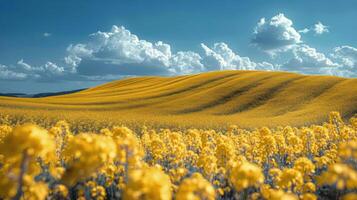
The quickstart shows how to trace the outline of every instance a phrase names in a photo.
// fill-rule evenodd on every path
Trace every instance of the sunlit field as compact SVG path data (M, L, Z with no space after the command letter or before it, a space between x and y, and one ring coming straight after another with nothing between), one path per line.
M145 125L151 128L204 128L222 130L228 126L234 124L242 128L252 129L264 126L272 127L289 125L298 127L314 124L320 124L327 120L328 113L332 111L339 111L344 120L348 120L357 110L357 80L330 76L310 76L284 72L244 71L221 71L174 77L146 77L130 78L113 82L72 94L41 98L22 98L0 97L1 116L8 117L12 124L29 122L40 123L48 129L59 120L66 120L76 131L98 131L102 128L118 125L123 125L136 130ZM89 127L88 124L97 124Z
M163 77L142 77L121 80L67 95L39 98L0 97L0 198L5 199L143 199L149 200L236 199L301 199L305 200L324 199L357 199L357 121L357 80L327 76L308 76L291 73L248 71L225 71L167 78Z

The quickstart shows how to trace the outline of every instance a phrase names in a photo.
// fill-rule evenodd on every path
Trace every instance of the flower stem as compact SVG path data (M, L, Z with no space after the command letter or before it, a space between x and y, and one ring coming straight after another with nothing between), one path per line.
M28 167L29 157L25 149L22 154L22 159L20 165L20 173L18 179L18 185L16 194L13 198L13 200L20 200L23 194L23 190L22 190L24 182L23 180L23 176L24 176L26 172Z

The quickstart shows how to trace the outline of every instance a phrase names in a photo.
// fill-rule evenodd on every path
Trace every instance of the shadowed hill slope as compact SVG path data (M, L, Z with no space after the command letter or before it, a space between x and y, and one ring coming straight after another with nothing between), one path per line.
M115 114L119 118L145 116L145 121L149 121L153 118L158 121L164 121L170 118L179 124L180 120L201 123L208 123L208 121L215 121L223 123L235 123L244 126L281 125L302 125L310 122L315 123L324 120L328 112L336 110L341 112L344 117L349 117L357 112L357 79L350 79L327 76L311 76L282 72L244 71L222 71L175 77L146 77L132 78L116 81L71 94L32 99L28 98L22 98L0 97L0 106L7 109L41 110L66 111L67 113L83 111L111 116Z

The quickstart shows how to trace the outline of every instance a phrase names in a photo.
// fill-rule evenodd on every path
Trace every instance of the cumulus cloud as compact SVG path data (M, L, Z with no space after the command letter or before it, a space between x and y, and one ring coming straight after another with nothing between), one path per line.
M183 51L175 53L171 52L171 46L161 41L158 41L154 43L144 40L139 39L137 35L133 34L123 26L113 26L109 32L103 32L99 31L89 35L88 42L71 45L67 49L68 55L65 59L65 62L69 65L73 67L73 71L80 71L78 73L91 74L93 69L93 64L97 64L97 71L103 70L107 74L120 72L124 75L143 75L152 72L155 74L170 74L174 73L181 74L201 71L203 67L200 61L201 57L196 53L188 51L188 52Z
M256 70L260 69L269 70L273 70L274 68L272 64L265 62L261 63L257 63L252 61L247 57L242 57L236 54L229 48L227 44L222 42L220 43L215 43L211 49L203 43L201 45L205 53L205 57L203 57L203 63L207 70L211 71L212 70Z
M56 64L52 62L47 62L43 65L37 66L33 66L27 63L22 59L21 59L14 65L7 66L5 65L1 65L0 63L0 79L3 80L23 80L27 79L30 80L38 80L45 81L54 78L62 77L66 75L69 75L70 73L66 68L59 66Z
M58 75L62 75L65 71L66 70L62 67L61 67L54 63L50 62L46 62L46 64L45 65L40 68L42 68L44 72L49 72L51 74Z
M254 30L252 44L263 50L274 54L275 52L284 51L292 47L297 44L301 43L301 36L297 30L293 26L293 22L283 14L279 14L268 20L264 19L266 18L261 18Z
M52 62L47 62L43 65L37 66L32 66L21 59L13 66L13 71L6 71L7 75L12 72L24 75L23 78L41 80L72 80L91 81L96 80L100 81L121 78L119 77L142 75L170 75L187 74L215 70L224 70L228 69L237 70L273 70L274 66L267 62L255 62L247 57L242 57L234 52L224 43L215 43L211 48L202 43L203 55L192 51L183 51L173 52L170 45L161 41L151 42L140 39L137 35L133 34L123 26L113 26L111 30L107 32L99 31L89 35L86 42L69 45L66 50L67 54L63 60L62 66Z
M113 26L109 32L100 32L90 34L87 43L72 44L67 48L68 56L64 59L68 65L73 67L73 70L84 76L113 75L167 75L184 74L215 70L236 69L243 69L247 70L256 69L264 69L273 70L273 65L267 62L257 63L252 61L247 57L242 57L236 54L224 43L217 43L211 48L202 43L201 46L204 52L203 56L195 52L187 51L172 52L170 45L161 41L154 42L154 43L141 39L122 26Z
M243 69L247 70L256 69L271 70L275 67L267 62L257 63L252 61L247 57L242 57L236 54L224 43L217 43L211 48L202 43L203 55L190 51L185 51L173 52L170 45L161 41L151 42L141 39L122 26L113 26L111 30L107 32L99 31L89 35L87 42L70 45L67 49L68 56L64 58L67 65L72 66L73 70L81 75L88 76L125 75L123 76L134 75L167 75L184 74L215 70L236 69Z
M17 64L18 67L14 67L18 70L22 71L22 70L36 74L39 76L45 76L62 75L66 72L64 67L61 67L56 64L49 61L44 64L45 65L37 66L32 66L24 61L23 59L22 59L18 61Z
M308 74L317 74L321 73L323 74L340 75L338 72L345 73L340 64L333 61L324 54L309 46L305 44L296 47L292 50L294 57L280 67L283 70L297 72Z
M19 67L20 67L26 71L32 71L33 70L32 66L26 63L25 63L23 59L20 59L17 63Z
M172 67L171 71L174 73L182 73L180 72L193 73L199 71L204 71L205 69L202 63L201 62L201 56L197 53L191 51L185 52L180 51L175 54L170 58L170 62L173 67Z
M345 66L352 70L355 70L357 73L357 48L356 48L349 46L342 46L334 48L333 53L330 55L334 58L338 60Z
M313 29L315 33L315 34L320 35L324 33L328 33L329 32L328 28L329 27L324 25L320 22L319 22L314 25L314 29Z
M311 31L312 31L316 34L314 35L321 35L325 33L328 33L329 31L328 26L323 25L321 22L319 22L315 24L314 23L313 27L305 28L298 31L299 33L306 34L310 32Z
M300 30L297 32L305 34L311 31L309 30L311 29L305 28Z
M18 72L16 72L10 69L11 68L5 65L0 64L0 79L3 80L22 80L27 78L27 74Z

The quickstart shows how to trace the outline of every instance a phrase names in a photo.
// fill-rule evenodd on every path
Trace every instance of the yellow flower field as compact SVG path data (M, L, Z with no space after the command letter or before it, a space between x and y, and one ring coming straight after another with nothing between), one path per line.
M65 121L59 121L47 130L41 127L48 127L48 122L44 121L37 124L26 124L16 125L3 118L0 128L0 160L1 164L0 177L0 198L5 199L148 199L158 200L175 199L179 200L192 199L300 199L308 200L319 199L357 199L357 118L352 118L347 122L342 120L338 112L331 112L327 121L321 125L313 125L305 127L289 127L263 128L248 130L233 125L221 131L210 129L151 129L144 126L139 130L134 131L124 126L115 126L104 128L96 132L82 132L74 129ZM96 124L87 124L88 127Z
M320 124L327 120L328 113L332 111L339 111L343 119L347 119L357 112L357 79L328 76L316 76L282 72L229 70L170 77L141 77L122 79L70 94L53 96L41 98L28 98L0 97L0 115L4 117L8 116L10 123L23 123L27 122L40 123L48 122L44 126L48 128L57 121L64 120L71 122L72 128L81 131L99 131L99 129L116 125L123 125L140 132L141 125L145 125L151 128L200 128L220 130L232 124L236 124L243 128L252 129L265 126L272 127L283 125L298 126L304 126L312 124ZM87 124L97 124L91 127Z
M357 22L357 0L333 1L290 0L280 1L258 0L224 0L218 1L196 0L141 0L111 0L107 1L75 0L0 0L0 200L357 200Z

